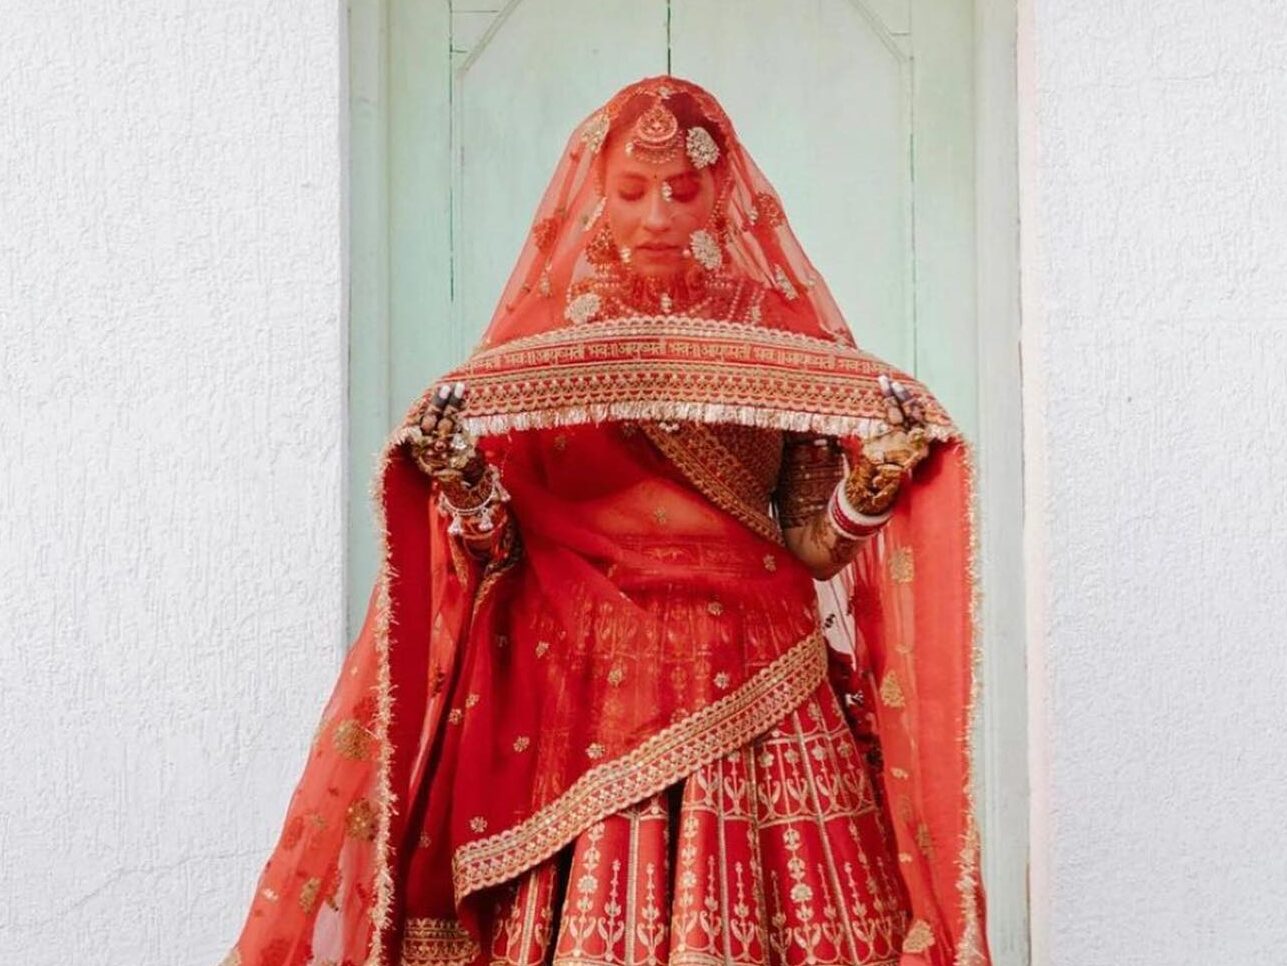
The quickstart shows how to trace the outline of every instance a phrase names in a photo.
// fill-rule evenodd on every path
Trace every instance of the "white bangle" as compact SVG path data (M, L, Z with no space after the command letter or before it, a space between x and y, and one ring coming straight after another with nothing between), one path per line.
M892 507L879 515L873 516L862 513L853 508L844 491L844 481L840 481L835 488L828 503L828 519L834 529L841 537L851 540L862 540L874 534L889 520L893 512Z

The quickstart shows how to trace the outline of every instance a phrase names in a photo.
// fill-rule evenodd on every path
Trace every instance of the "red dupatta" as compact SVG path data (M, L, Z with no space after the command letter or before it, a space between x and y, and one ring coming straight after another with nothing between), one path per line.
M915 380L855 348L840 312L791 232L780 202L739 141L715 99L696 85L664 76L630 85L576 129L541 203L530 236L478 352L446 378L464 380L471 390L465 421L502 465L533 430L649 419L739 424L828 433L851 449L884 427L878 375L894 374L924 399L931 431L941 442L901 498L893 520L829 589L840 600L832 637L854 655L855 677L871 672L865 687L884 752L886 789L914 919L904 945L905 964L987 964L969 735L975 680L972 493L968 447L932 395ZM463 557L434 507L429 483L406 453L406 429L420 412L419 402L385 448L375 488L384 551L381 570L363 626L324 713L312 753L230 963L258 966L331 962L394 964L414 836L428 835L418 803L435 774L435 751L452 712L444 697L470 655L498 591L526 559L482 565ZM602 201L595 160L612 131L660 100L704 120L719 149L721 202L710 230L722 257L693 267L691 311L622 315L594 280L622 270L596 245ZM758 727L821 669L788 650L701 707L681 708L679 721L752 705L748 728ZM607 534L560 533L557 517L547 527L550 540L610 566L634 559ZM530 801L499 829L490 827L454 849L453 862L489 849L483 843L532 821L537 807ZM672 734L659 724L608 760L596 761L572 781L619 766L642 745ZM522 459L504 469L510 488L521 492L526 472ZM558 810L592 822L602 809L572 810ZM457 902L470 888L456 879Z

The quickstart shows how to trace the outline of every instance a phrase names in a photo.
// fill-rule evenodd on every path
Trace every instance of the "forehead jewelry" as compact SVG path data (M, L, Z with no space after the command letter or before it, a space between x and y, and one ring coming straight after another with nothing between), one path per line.
M700 125L682 131L676 116L658 99L638 118L632 128L625 149L628 155L646 163L664 164L679 156L681 149L685 152L693 166L699 170L715 163L720 153L717 143L707 129Z
M677 119L673 113L658 101L640 115L633 126L625 149L627 154L636 159L650 164L663 164L676 158L683 143L683 139Z

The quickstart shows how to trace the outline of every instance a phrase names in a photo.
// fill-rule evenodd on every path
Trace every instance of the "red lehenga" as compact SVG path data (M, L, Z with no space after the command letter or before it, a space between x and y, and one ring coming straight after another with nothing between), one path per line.
M708 92L665 76L626 87L573 134L482 346L451 378L471 387L466 417L511 494L512 537L481 562L459 547L404 442L420 405L388 443L377 484L385 558L364 625L346 661L230 965L471 966L475 964L987 964L968 740L973 681L970 485L965 449L942 410L916 381L940 444L901 497L896 514L843 575L822 589L782 543L781 525L819 509L843 467L798 456L823 436L850 448L881 427L877 375L896 371L856 349L840 314L791 232L780 204ZM648 104L686 102L708 123L720 151L723 192L716 219L682 284L660 290L633 277L603 236L594 161L609 131Z

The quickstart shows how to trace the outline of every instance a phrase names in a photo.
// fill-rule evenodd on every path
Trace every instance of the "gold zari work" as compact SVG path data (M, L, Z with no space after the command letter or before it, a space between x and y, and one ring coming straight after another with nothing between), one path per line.
M907 902L873 780L830 688L825 685L772 728L744 746L704 764L671 789L649 795L588 826L567 848L498 889L483 946L492 966L586 966L724 964L744 966L896 966L901 951L923 950L934 941L923 922L909 933ZM441 936L452 937L450 927L437 927ZM427 962L404 959L402 966Z

